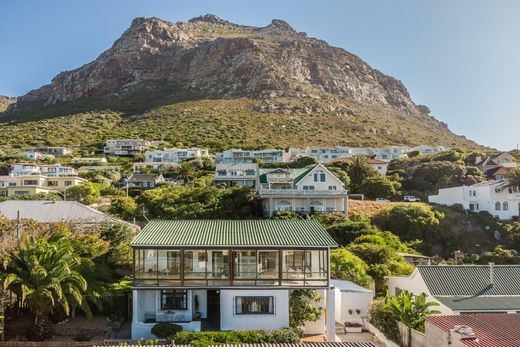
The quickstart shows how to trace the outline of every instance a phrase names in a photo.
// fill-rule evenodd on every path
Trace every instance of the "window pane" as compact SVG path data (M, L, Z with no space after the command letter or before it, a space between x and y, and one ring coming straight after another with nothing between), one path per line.
M278 278L279 275L278 270L279 272L278 255L278 251L258 251L258 279L271 279Z
M206 277L207 259L207 255L206 250L184 250L184 278L191 279L203 279Z
M235 279L255 279L257 274L257 264L256 251L252 250L244 250L240 251L235 251Z
M274 314L274 297L270 296L262 297L246 296L248 297L235 297L235 314Z
M208 272L208 277L215 279L229 279L229 251L225 250L219 251L208 251L210 264L208 268L209 274Z
M188 295L186 290L161 290L161 310L187 310L187 297Z
M181 258L180 250L158 250L159 262L159 277L161 278L180 279L180 256Z

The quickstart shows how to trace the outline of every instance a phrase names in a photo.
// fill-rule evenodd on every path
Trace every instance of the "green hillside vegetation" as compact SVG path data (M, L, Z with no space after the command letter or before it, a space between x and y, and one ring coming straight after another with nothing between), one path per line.
M146 138L152 140L164 139L173 143L181 142L185 145L207 146L214 151L233 147L254 148L301 146L311 145L330 146L336 145L367 146L438 144L469 149L481 148L461 137L454 137L447 129L418 117L406 116L393 109L376 106L367 106L341 100L276 99L268 102L250 99L178 101L168 97L157 99L156 93L131 99L128 103L122 101L118 104L97 98L79 100L72 103L64 103L48 106L33 104L18 112L0 116L0 125L4 129L0 134L0 146L4 148L37 144L60 145L80 144L85 146L100 145L108 138ZM166 106L157 106L169 102ZM340 111L323 111L336 109ZM269 107L275 109L267 111Z

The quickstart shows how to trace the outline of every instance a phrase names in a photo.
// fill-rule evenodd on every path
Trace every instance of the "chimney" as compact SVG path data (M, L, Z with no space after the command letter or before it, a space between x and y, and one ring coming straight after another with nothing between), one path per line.
M489 263L489 268L490 284L493 285L494 283L494 265L496 265L492 262Z

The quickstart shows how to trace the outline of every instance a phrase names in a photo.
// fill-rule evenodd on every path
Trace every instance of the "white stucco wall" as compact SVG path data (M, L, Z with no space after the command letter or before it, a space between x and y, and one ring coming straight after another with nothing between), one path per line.
M440 305L434 308L442 313L439 313L445 315L450 315L457 314L449 308L441 303L432 296L431 295L422 277L416 268L413 273L409 277L401 276L390 276L386 277L389 291L391 295L396 295L396 289L398 288L401 290L406 290L416 295L423 293L427 294L428 296L427 300L436 302Z
M288 290L276 290L221 290L220 295L221 330L252 330L257 329L270 330L289 327L289 301ZM274 314L264 315L235 315L235 296L273 296L275 308Z
M336 287L335 292L336 299L335 304L335 319L338 323L351 322L362 322L362 317L366 317L372 300L372 293L358 292L342 292ZM356 309L361 310L360 314L356 314ZM351 309L353 313L349 314L349 309Z

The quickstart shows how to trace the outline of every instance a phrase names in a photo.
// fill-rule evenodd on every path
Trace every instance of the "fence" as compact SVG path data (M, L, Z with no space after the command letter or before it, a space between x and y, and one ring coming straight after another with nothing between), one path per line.
M426 347L425 334L416 330L410 328L403 323L398 321L398 326L400 334L401 340L401 346L406 347Z

